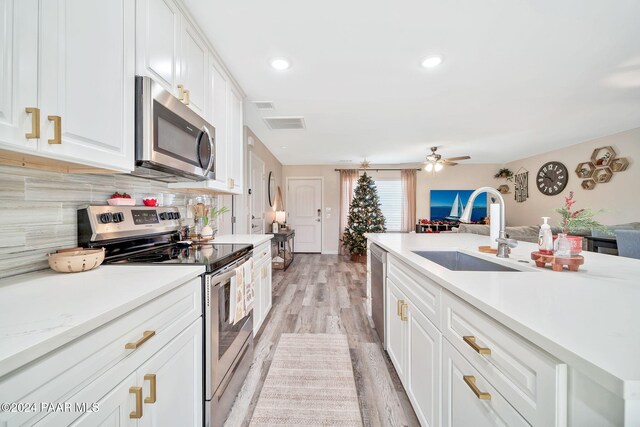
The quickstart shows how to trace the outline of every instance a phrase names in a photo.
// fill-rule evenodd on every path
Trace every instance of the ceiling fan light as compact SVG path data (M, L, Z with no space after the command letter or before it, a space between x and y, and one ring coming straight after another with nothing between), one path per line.
M435 166L435 171L438 172L442 170L443 169L443 165L440 163L436 163Z
M425 167L425 171L429 172L433 172L432 171L434 167L433 163L429 162L431 163L428 163Z

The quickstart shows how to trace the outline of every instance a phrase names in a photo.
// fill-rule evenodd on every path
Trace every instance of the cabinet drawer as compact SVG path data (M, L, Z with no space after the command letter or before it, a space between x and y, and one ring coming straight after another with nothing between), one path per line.
M0 379L0 402L54 402L63 401L113 367L124 363L136 367L156 352L201 315L201 278L199 277L108 323L20 369ZM40 419L40 414L14 413L0 413L0 425L5 421L7 426L32 425L35 420ZM154 331L155 334L144 340L144 331ZM126 344L138 344L137 348L125 348Z
M433 281L391 255L388 255L387 276L392 279L411 300L414 306L418 308L437 328L440 324L440 301L441 287Z
M259 265L267 259L271 258L271 240L258 246L253 249L253 258L254 266Z
M566 383L567 379L566 365L514 333L474 307L445 291L442 295L443 311L442 330L444 335L449 341L510 403L532 426L561 426L566 424Z
M443 426L448 427L493 427L497 426L508 427L530 427L526 421L492 385L446 340L443 340Z

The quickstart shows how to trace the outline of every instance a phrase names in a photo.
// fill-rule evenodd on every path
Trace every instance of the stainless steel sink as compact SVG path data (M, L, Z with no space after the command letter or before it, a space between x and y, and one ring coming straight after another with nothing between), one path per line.
M512 268L480 258L456 251L412 251L416 254L422 257L453 271L489 271L512 272L519 272L519 270Z

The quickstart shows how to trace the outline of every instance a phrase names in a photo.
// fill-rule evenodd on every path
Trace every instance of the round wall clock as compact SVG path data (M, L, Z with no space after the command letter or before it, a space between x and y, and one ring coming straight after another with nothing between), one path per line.
M542 193L550 196L559 194L563 191L567 184L569 175L566 166L560 162L552 161L544 164L538 171L536 179L538 190Z

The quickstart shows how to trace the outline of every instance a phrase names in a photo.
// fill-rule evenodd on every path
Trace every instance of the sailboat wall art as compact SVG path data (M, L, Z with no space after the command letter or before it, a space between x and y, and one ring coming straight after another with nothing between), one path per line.
M454 222L458 220L464 209L473 190L430 190L430 221L445 221ZM487 216L487 206L486 197L479 196L475 201L471 218L472 222L478 222L483 218Z

